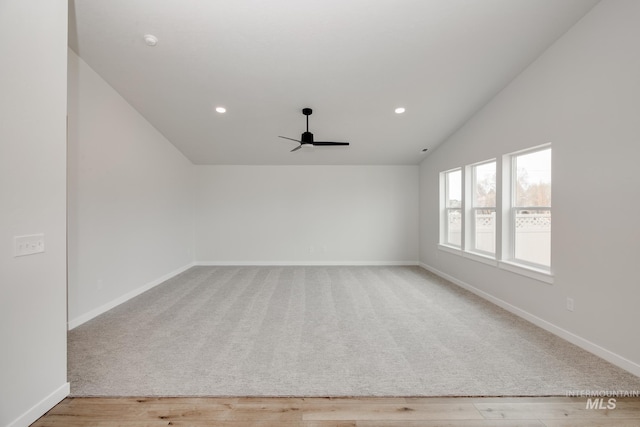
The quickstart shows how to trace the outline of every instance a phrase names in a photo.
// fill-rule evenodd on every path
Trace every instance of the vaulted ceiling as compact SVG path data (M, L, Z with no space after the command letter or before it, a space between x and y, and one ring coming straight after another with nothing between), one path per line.
M416 164L458 128L596 4L596 0L134 0L70 0L69 46L189 159L196 164ZM277 137L281 134L298 140L306 127L301 108L311 107L310 128L317 140L350 141L350 147L318 147L290 152L298 144ZM158 43L152 47L146 44L144 35L155 35ZM398 106L407 109L402 115L393 112ZM221 106L228 110L223 115L214 110Z

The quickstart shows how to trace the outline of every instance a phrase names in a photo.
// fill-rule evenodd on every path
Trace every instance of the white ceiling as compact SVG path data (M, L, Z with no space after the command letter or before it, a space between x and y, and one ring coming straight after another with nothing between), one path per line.
M418 164L424 157L423 148L434 149L595 5L596 0L160 0L70 0L69 45L194 164ZM298 139L306 124L301 108L314 108L309 125L317 140L350 141L350 147L318 147L289 152L297 143L278 138L278 134ZM147 47L142 36L153 33L159 40L156 47ZM226 106L227 114L215 113L215 106ZM400 105L408 110L401 116L393 112Z

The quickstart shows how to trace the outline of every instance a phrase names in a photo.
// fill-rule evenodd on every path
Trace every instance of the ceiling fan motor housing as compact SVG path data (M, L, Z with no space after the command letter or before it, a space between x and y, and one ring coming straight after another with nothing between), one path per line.
M313 135L311 132L305 131L307 132L302 133L301 138L301 143L304 144L312 144L314 141Z

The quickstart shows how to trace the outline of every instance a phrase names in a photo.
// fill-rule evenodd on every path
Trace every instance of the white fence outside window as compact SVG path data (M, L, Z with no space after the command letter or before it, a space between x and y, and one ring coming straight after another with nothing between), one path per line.
M538 212L523 211L516 213L515 222L515 238L517 243L516 248L515 258L542 265L550 265L551 213L547 210ZM495 213L490 214L476 214L476 247L495 248ZM452 212L449 217L449 235L451 240L461 241L462 220L460 211Z

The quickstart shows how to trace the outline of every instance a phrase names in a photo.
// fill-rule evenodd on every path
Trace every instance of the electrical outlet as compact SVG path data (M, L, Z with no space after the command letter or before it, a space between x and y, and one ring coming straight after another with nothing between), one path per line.
M566 307L568 311L574 311L574 299L572 298L567 298L566 303Z
M14 236L14 257L17 257L41 253L45 251L44 240L44 234L33 234L35 235Z

